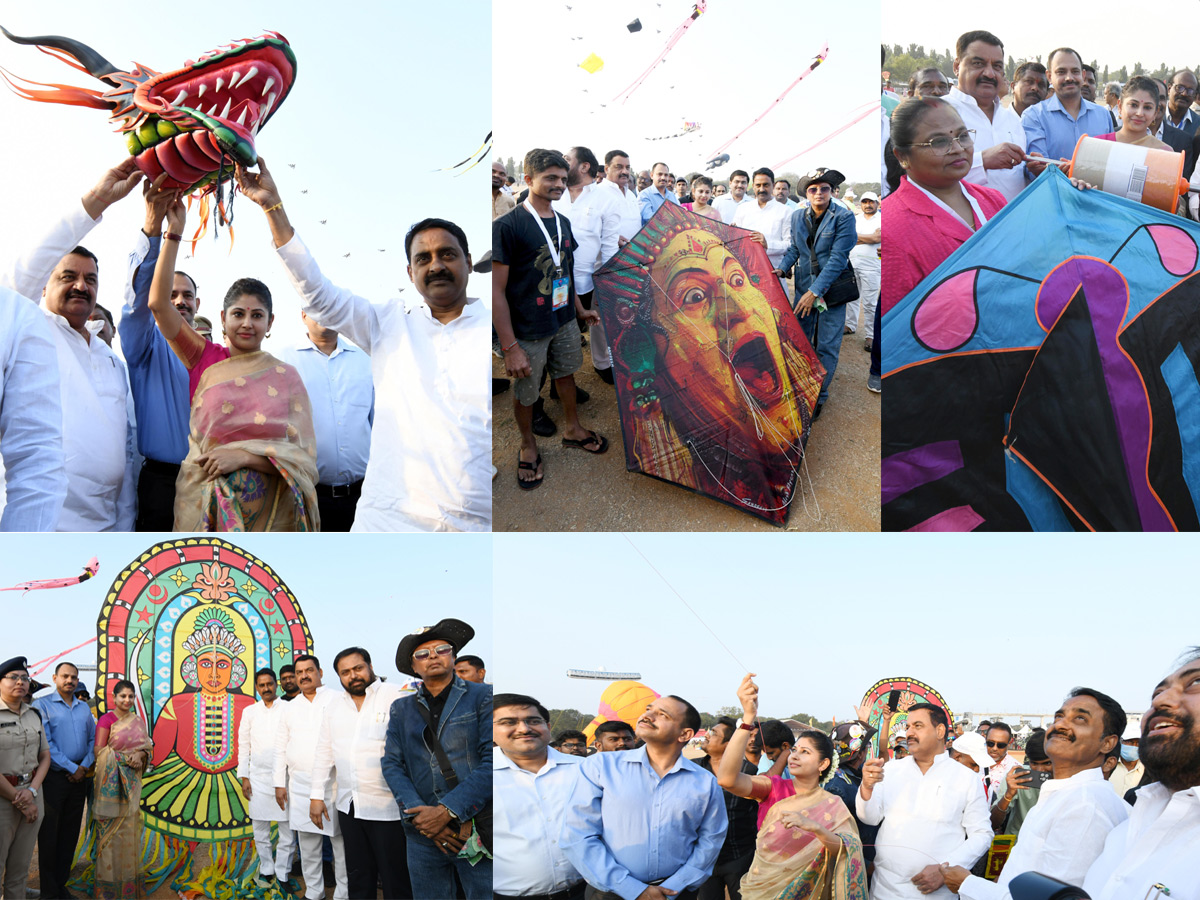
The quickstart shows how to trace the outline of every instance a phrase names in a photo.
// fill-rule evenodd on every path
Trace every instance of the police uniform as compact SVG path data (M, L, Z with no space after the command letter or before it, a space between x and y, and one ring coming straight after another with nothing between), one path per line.
M0 702L0 774L13 789L29 791L42 754L48 759L49 747L40 716L28 702L22 703L19 712L14 713L6 704ZM25 898L26 884L41 822L44 816L44 804L41 792L36 791L37 819L32 823L27 822L24 814L13 806L10 793L0 797L0 881L5 898ZM11 666L12 661L0 666L0 678L15 669L25 669L21 659L21 665Z

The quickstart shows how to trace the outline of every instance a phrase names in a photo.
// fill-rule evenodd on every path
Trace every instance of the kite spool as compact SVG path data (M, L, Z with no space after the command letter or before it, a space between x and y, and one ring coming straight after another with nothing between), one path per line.
M1099 187L1106 192L1154 207L1169 213L1174 213L1179 196L1188 194L1188 182L1182 178L1184 154L1094 138L1085 135L1079 139L1072 158L1069 172L1071 176Z

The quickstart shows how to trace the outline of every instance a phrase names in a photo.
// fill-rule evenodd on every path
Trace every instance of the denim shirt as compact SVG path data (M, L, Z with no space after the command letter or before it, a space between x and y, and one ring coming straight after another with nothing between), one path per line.
M382 766L384 776L402 811L419 806L442 805L463 822L480 812L492 796L492 686L465 681L456 675L447 689L450 693L438 723L438 736L458 780L458 785L451 791L442 775L436 753L424 738L426 726L416 705L429 706L422 693L396 700L391 707ZM412 815L405 815L405 823L411 822Z
M791 243L779 266L786 276L791 268L795 265L794 278L795 295L797 299L807 290L819 297L824 297L829 288L847 266L850 252L858 241L854 214L832 202L818 223L813 247L820 273L814 281L811 272L811 263L807 241L812 210L807 208L794 214L791 221Z

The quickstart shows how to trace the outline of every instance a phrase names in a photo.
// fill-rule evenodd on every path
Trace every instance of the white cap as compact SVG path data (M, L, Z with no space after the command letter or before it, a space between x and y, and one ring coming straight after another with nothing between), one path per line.
M1141 723L1137 722L1129 721L1122 736L1122 740L1140 740L1141 736Z
M872 200L876 202L876 203L880 202L878 197L875 193L871 191L867 191L859 198L860 202L864 200Z
M952 743L953 749L968 756L979 766L981 771L996 765L995 761L987 754L985 738L976 732L967 732L955 739Z

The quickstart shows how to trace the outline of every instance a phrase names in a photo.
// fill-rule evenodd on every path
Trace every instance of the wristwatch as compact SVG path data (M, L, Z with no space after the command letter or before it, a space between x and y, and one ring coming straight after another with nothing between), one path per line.
M737 729L749 731L754 731L756 727L752 724L748 724L743 721L743 718L739 718L736 723Z

